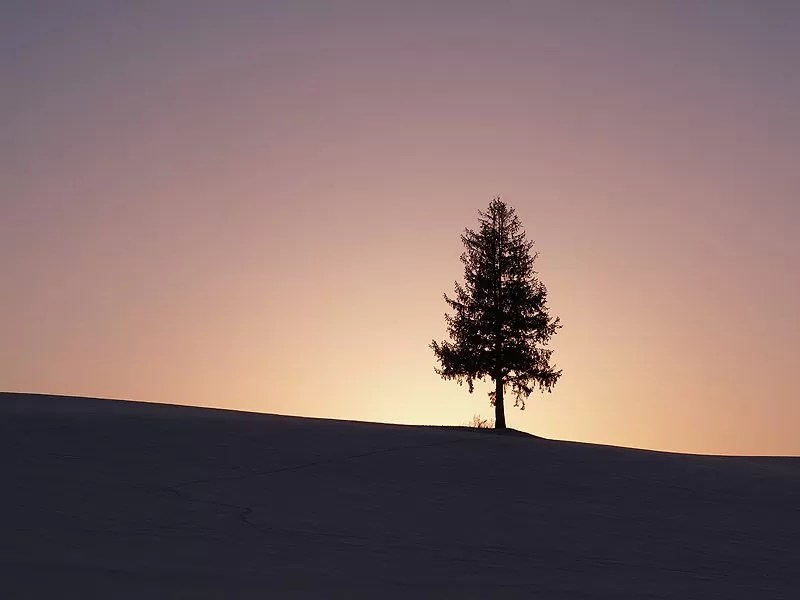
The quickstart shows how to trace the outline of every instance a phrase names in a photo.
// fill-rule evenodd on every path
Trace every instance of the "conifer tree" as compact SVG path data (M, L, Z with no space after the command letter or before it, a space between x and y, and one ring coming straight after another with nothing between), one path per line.
M514 405L524 409L526 400L535 388L550 392L561 376L561 371L550 365L552 350L547 348L548 342L561 326L559 317L552 318L548 311L546 286L538 279L533 265L539 253L532 253L533 241L528 241L516 212L496 197L490 203L486 212L479 211L479 230L475 231L467 228L460 238L465 248L461 256L465 269L463 285L455 282L455 297L443 297L454 313L445 315L449 340L430 343L439 364L435 371L445 379L454 379L460 384L467 382L470 393L474 391L474 381L489 378L495 382L494 391L489 393L490 402L495 408L495 425L499 430L506 427L504 408L504 389L509 386L515 397Z

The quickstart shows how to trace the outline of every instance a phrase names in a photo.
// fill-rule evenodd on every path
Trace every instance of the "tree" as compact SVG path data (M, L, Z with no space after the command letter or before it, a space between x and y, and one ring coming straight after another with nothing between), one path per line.
M509 386L515 395L514 405L524 409L526 400L535 388L550 392L563 373L550 364L552 352L546 345L561 326L559 317L552 318L548 312L546 287L538 278L533 266L538 253L531 253L534 243L528 240L515 210L496 197L490 203L486 212L479 211L479 228L477 232L467 228L460 238L465 248L460 258L465 268L464 286L456 282L454 299L444 293L444 298L454 313L445 315L449 340L430 344L439 363L436 372L445 379L454 379L460 384L467 382L471 394L474 390L474 381L489 378L495 382L494 391L489 393L490 404L494 406L496 428L505 429L504 390Z

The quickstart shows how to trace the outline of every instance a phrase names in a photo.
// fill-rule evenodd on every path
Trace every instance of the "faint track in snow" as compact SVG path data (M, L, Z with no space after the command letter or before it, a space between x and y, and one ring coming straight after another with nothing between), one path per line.
M238 511L238 520L262 534L275 528L265 528L249 519L254 511L251 507L193 497L180 489L195 485L205 485L245 480L268 476L286 472L291 472L384 454L408 450L435 447L471 441L491 439L483 434L473 436L429 443L388 447L355 454L308 462L300 464L243 474L207 478L185 481L163 487L161 491L171 493L185 501L221 507ZM343 537L340 533L308 532L313 534L337 537ZM343 536L362 539L363 536L354 536Z

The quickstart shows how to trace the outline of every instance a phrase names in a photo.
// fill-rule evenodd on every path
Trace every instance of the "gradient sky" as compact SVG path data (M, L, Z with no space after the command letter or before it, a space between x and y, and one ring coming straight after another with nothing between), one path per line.
M0 3L0 389L123 398L314 416L411 423L462 424L475 413L492 414L483 386L474 393L436 377L430 339L444 337L443 294L462 276L459 235L496 194L515 207L541 255L536 264L564 326L552 345L563 377L552 395L534 395L524 412L508 407L509 426L549 437L691 452L800 455L800 167L800 3L788 1L381 2L285 1L17 1Z

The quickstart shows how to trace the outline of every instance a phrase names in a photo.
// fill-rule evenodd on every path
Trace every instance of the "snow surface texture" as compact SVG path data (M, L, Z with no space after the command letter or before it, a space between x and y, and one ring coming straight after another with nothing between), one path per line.
M0 415L4 478L1 492L0 594L4 598L346 598L488 597L585 598L800 598L800 458L743 458L668 454L451 428L401 426L286 417L140 403L0 393Z

